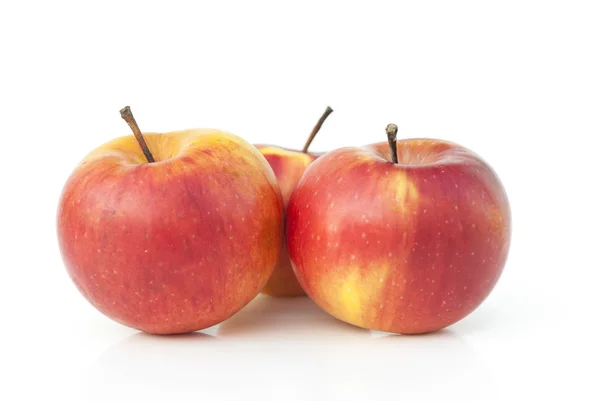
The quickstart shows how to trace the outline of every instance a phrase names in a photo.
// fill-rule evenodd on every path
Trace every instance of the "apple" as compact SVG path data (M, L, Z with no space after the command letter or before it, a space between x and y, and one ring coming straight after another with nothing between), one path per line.
M290 196L296 184L306 169L321 154L308 152L309 147L324 122L333 110L328 106L313 129L302 150L294 150L272 145L259 144L255 145L266 159L274 171L284 201L284 211L288 204ZM271 277L262 292L267 295L283 297L305 296L306 294L298 282L292 268L285 242L278 262Z
M301 286L318 305L333 316L348 323L368 329L405 334L425 333L440 330L464 318L477 308L491 292L501 275L508 255L511 232L511 216L508 198L500 179L487 162L467 148L445 140L416 138L396 141L397 127L391 123L388 127L388 143L377 143L362 147L345 147L325 154L311 164L299 181L290 199L287 211L287 244L294 270Z
M120 111L136 135L117 138L91 151L74 170L63 188L57 214L57 231L59 246L68 274L85 298L102 313L121 324L149 333L170 334L193 332L219 323L236 313L257 295L267 282L278 259L283 238L283 203L273 171L258 150L238 136L216 129L194 129L165 133L149 133L142 135L128 107Z

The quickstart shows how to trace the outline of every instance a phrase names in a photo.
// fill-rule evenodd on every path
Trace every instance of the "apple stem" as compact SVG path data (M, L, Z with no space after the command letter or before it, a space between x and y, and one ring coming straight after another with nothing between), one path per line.
M327 118L333 111L332 107L327 106L326 110L320 118L317 123L313 129L302 150L303 154L307 152L310 145L323 124Z
M148 162L151 163L156 162L148 147L140 129L133 115L129 106L127 106L120 110L121 117L125 120L131 129L143 152Z
M397 125L393 124L389 124L386 128L386 132L387 134L391 157L394 164L398 164L397 147L397 135L398 129Z

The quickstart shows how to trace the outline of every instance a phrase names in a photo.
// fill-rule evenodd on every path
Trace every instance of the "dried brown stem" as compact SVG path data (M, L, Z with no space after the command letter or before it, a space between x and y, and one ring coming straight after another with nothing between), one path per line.
M325 111L318 121L306 142L302 150L303 154L307 152L310 145L323 124L327 118L333 111L334 110L330 107L328 105Z
M398 164L397 147L397 136L398 128L396 124L390 124L386 127L386 131L388 139L388 145L389 143L391 157L394 164Z
M120 110L121 117L125 120L131 129L143 152L148 162L151 163L156 162L148 147L140 129L133 115L129 106L127 106Z

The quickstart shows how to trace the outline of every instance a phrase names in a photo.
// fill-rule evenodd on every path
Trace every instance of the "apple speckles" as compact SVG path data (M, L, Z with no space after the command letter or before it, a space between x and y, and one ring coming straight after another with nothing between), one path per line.
M366 233L364 232L362 232L361 237L363 239L367 238L366 237Z

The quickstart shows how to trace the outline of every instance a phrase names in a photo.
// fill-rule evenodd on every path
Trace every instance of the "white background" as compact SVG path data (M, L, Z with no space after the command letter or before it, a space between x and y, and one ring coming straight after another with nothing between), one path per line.
M0 272L0 400L58 398L62 400L179 399L309 400L400 399L543 399L550 394L569 399L597 399L598 347L599 216L598 139L600 132L600 8L596 1L493 1L346 2L308 1L74 2L56 1L3 1L0 6ZM355 329L335 321L307 300L277 300L260 297L229 321L198 335L164 338L147 336L113 323L90 306L70 282L59 255L55 233L56 206L62 186L76 163L92 148L129 131L117 111L129 104L144 131L165 131L193 127L213 127L231 131L251 141L299 148L327 104L335 109L314 143L314 151L385 140L385 124L398 123L401 137L425 136L452 140L473 149L493 166L507 188L513 212L513 241L505 272L491 296L471 316L438 334L417 337L391 336Z

